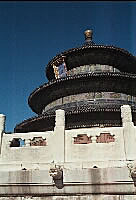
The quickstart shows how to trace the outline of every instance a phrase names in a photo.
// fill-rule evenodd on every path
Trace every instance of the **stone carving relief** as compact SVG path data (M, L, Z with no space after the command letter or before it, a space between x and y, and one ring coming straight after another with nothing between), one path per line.
M131 163L127 165L130 173L130 177L131 177L134 183L135 188L136 186L136 164L135 163Z
M61 179L62 175L62 170L60 166L56 166L55 164L55 166L50 168L49 172L50 176L51 176L55 179Z
M74 137L74 144L87 144L92 143L92 142L91 138L93 137L88 137L87 134L81 134L77 135L77 137Z
M53 165L55 166L52 165L49 171L49 175L52 177L55 184L58 189L62 189L64 187L63 182L63 168L62 170L61 166Z
M115 142L115 140L114 135L112 135L109 133L101 133L100 136L97 136L96 143L106 143Z
M101 133L100 136L92 136L88 137L87 134L80 134L76 136L78 137L74 137L74 144L82 144L97 143L106 143L115 142L115 140L114 135L112 135L109 133Z
M47 143L46 139L44 139L41 137L34 137L30 142L30 146L46 146L47 144Z

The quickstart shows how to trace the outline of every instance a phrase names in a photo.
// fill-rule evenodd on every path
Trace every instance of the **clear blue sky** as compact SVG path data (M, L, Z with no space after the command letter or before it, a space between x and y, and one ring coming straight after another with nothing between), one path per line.
M16 124L21 122L26 119L36 115L36 114L32 112L27 103L29 95L34 89L47 82L45 75L45 67L53 56L65 50L81 45L84 41L84 37L83 33L85 30L90 28L94 30L93 40L97 44L113 45L124 48L134 55L136 55L136 2L127 1L121 2L117 1L80 1L75 2L69 1L65 2L59 1L44 1L18 2L12 1L14 2L0 2L0 90L0 113L6 114L6 131L13 131Z

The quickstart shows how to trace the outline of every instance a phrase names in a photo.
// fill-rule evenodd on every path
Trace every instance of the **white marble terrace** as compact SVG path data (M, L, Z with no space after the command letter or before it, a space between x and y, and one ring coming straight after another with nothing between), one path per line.
M61 199L69 199L71 198L66 195L72 195L71 199L78 199L75 195L80 195L82 200L85 194L85 199L98 199L102 200L107 199L116 200L120 200L119 194L122 194L122 200L129 199L135 199L132 195L136 194L135 180L136 176L135 162L136 158L136 128L132 121L131 107L125 104L121 109L122 127L94 128L86 128L69 130L65 130L65 112L62 110L56 110L56 121L54 131L41 132L19 133L5 134L5 116L1 114L0 117L0 180L0 200L2 195L17 196L15 197L21 198L21 196L34 196L36 194L40 196L54 195L49 199L57 199L55 195L66 196ZM109 197L101 195L103 194L110 195ZM17 143L21 141L21 146ZM86 195L92 195L90 198ZM125 194L127 195L125 199Z
M130 106L125 105L121 107L122 127L93 128L85 128L79 129L65 130L65 112L62 110L56 110L56 123L54 131L40 132L16 133L8 134L4 133L5 121L5 116L1 114L0 117L0 131L1 135L0 140L0 167L5 164L22 163L39 163L43 164L55 162L56 163L61 163L72 164L72 162L75 166L77 162L84 164L88 162L94 165L98 165L98 167L105 167L115 165L124 165L127 161L136 160L136 128L133 123L132 120L131 110ZM14 139L21 140L22 145L18 147L10 145ZM77 166L80 167L80 165Z

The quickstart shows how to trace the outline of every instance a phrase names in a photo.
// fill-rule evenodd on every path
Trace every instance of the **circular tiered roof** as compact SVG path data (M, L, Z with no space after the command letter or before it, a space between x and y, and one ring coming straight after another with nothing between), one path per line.
M58 65L62 63L62 59L64 58L68 71L69 70L73 68L85 65L93 64L97 64L108 65L112 66L120 70L121 72L136 73L136 63L136 58L131 54L127 51L123 49L112 46L97 45L93 45L89 43L80 47L71 49L61 53L53 58L48 64L46 68L46 75L49 81L50 80L55 79L55 77L53 69L53 64L57 64Z
M119 92L129 94L135 96L136 96L136 87L134 87L136 84L136 76L135 74L123 73L113 73L106 72L102 73L91 73L66 77L66 78L57 79L50 82L41 86L31 93L28 100L29 105L33 111L37 113L37 114L41 114L44 107L48 105L51 102L59 98L67 96L72 94L76 94L93 91L94 92L104 91L111 92L114 90L114 92Z
M34 90L29 96L28 103L33 111L38 114L38 117L29 119L16 126L15 132L20 132L53 130L56 109L64 109L66 113L66 129L73 128L101 126L99 125L110 126L121 126L120 106L124 104L129 104L132 108L133 121L136 122L136 87L135 89L136 81L136 58L126 50L114 46L96 45L92 40L92 31L88 29L85 33L85 44L80 47L71 49L61 53L53 58L48 64L46 68L46 75L49 80L49 82ZM102 92L108 93L113 92L121 96L126 95L130 96L132 100L112 99L105 98L103 99L85 100L78 99L75 101L64 102L64 98L71 99L70 95L75 95L87 93L93 93ZM56 76L55 71L64 63L65 76L62 77ZM111 69L107 71L95 71L98 64L101 69ZM77 71L81 71L85 67L89 70L81 73ZM47 110L46 107L51 104L54 106ZM57 100L61 102L59 105L55 105ZM75 75L72 70L77 70ZM94 71L91 71L92 67ZM74 74L68 74L72 72Z

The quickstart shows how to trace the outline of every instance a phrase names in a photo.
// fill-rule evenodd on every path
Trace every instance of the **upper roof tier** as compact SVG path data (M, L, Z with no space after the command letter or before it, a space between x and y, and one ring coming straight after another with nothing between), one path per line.
M55 70L57 70L57 74L59 70L63 71L65 70L65 76L69 75L68 74L67 72L74 68L76 68L82 66L94 64L94 65L98 64L111 66L117 69L122 72L135 73L136 73L136 57L131 54L127 51L121 48L115 47L116 46L96 45L92 40L92 34L93 34L92 30L88 30L84 32L85 34L85 42L81 47L73 48L63 52L58 55L55 56L48 64L46 68L46 75L49 81L56 78ZM64 63L65 64L64 68L66 69L59 68L61 69L58 68Z

